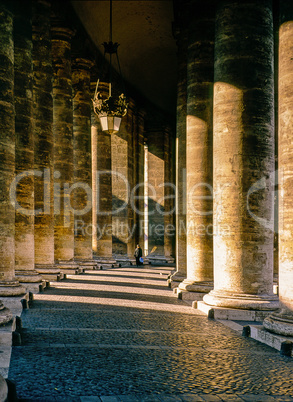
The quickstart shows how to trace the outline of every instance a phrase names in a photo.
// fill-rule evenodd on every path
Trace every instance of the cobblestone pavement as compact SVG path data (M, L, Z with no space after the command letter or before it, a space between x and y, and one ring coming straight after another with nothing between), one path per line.
M177 299L166 285L166 279L171 267L145 266L141 268L127 267L98 271L88 271L82 275L72 276L63 281L52 283L50 288L35 296L33 306L22 313L23 330L22 337L22 346L13 347L9 375L9 379L16 382L18 397L23 401L119 402L166 401L293 401L293 359L281 356L277 351L252 339L241 337L238 333L216 321L208 319L181 300Z

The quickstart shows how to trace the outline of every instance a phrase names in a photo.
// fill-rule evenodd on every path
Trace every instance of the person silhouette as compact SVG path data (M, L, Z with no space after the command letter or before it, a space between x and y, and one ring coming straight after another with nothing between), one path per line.
M134 256L136 260L136 266L142 265L141 261L140 260L141 256L142 258L142 250L139 244L137 244L134 254Z

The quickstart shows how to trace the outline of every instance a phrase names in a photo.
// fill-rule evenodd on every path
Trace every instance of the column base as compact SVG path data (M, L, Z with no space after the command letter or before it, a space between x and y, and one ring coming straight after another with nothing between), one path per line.
M60 269L60 273L61 272L65 275L69 274L70 275L77 275L83 272L83 270L76 261L70 260L72 261L61 260L57 260L55 263L55 265Z
M273 294L269 295L236 294L231 292L224 292L213 290L204 296L203 300L206 304L211 306L228 308L250 310L266 310L273 311L279 308L279 301L278 296Z
M184 281L180 283L178 287L176 292L178 299L186 300L191 301L199 301L203 299L204 295L206 295L209 291L213 289L213 282L209 281L196 282L191 280L185 279Z
M65 278L66 277L62 272L61 274L60 268L53 264L37 264L35 265L35 269L40 275L41 273L42 278L48 281L58 281Z
M148 255L147 257L149 261L150 265L152 263L165 263L172 264L176 261L175 260L174 258L170 256L158 255Z
M25 294L26 293L26 289L22 286L20 285L18 280L14 280L16 281L0 281L0 297L8 297L21 296Z
M5 296L1 297L2 302L5 307L10 310L13 316L13 317L18 316L20 316L24 308L28 308L29 307L30 297L30 293L25 291L25 293L21 295L17 295L12 297L10 296Z
M92 259L87 259L89 260L84 259L86 260L75 260L78 264L80 268L81 268L83 272L86 270L93 270L97 269L97 261Z
M16 272L15 270L15 275L16 279L20 282L22 286L24 286L27 292L38 293L43 291L43 290L46 286L46 282L38 272L34 270L17 270Z
M280 335L289 336L293 337L293 312L288 311L284 310L280 310L282 311L272 313L272 314L265 319L263 323L264 328L269 331Z
M180 272L175 272L175 273L171 275L169 279L167 281L167 286L171 288L172 289L177 288L180 284L182 282L186 279L186 276L179 273Z
M39 285L42 281L42 276L35 270L15 270L15 276L17 280L21 283L39 283Z
M8 388L7 383L3 377L1 375L0 377L0 400L3 401L8 401Z
M272 310L255 310L249 309L251 310L237 308L217 307L206 304L204 301L194 301L192 307L200 311L205 314L209 318L218 320L241 321L250 321L261 322L269 315L274 311ZM205 295L203 299L205 300Z
M99 269L105 269L110 268L119 267L119 265L116 261L112 256L110 257L101 257L97 256L94 258L97 263L98 270Z
M13 319L13 315L11 311L3 305L3 303L0 299L0 326L2 326L6 324L12 320Z
M185 279L184 280L184 281L180 283L179 288L180 290L184 291L202 293L206 294L209 293L213 288L213 282L211 281L196 281Z
M136 260L134 259L136 258L132 257L127 254L124 255L118 254L113 255L113 256L117 264L119 264L120 267L122 263L123 264L130 265L135 265Z
M34 270L29 270L31 271L15 271L15 276L16 278L22 286L24 286L27 292L38 293L43 291L46 286L46 282L38 272Z

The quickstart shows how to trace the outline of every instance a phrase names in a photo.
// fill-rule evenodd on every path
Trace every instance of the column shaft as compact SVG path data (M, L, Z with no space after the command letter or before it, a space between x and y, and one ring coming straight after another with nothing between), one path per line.
M164 256L164 229L165 231L164 220L165 207L164 200L165 169L164 156L164 129L163 125L158 123L156 126L152 127L148 126L147 131L148 155L148 214L149 218L148 233L148 250L149 258L156 258Z
M92 62L85 59L76 59L73 65L72 81L73 89L73 150L74 172L74 185L78 185L74 192L74 201L73 206L75 213L75 222L74 255L77 260L92 260L92 193L91 188L92 184L91 163L91 141L90 137L91 127L91 108L90 85L90 69Z
M195 292L193 293L181 295L187 298L196 299L201 299L205 293L212 289L213 273L213 234L212 225L213 219L212 156L212 135L213 101L214 21L212 9L205 13L201 13L196 20L192 20L189 26L188 35L187 88L186 152L186 191L187 197L186 224L187 236L186 240L187 264L187 277L178 287L183 291Z
M137 187L137 191L135 191L135 195L138 197L135 203L136 209L136 227L138 228L137 232L136 243L140 245L143 250L144 257L148 255L148 250L145 246L145 233L144 228L146 223L145 220L145 205L144 196L146 187L146 183L144 182L145 168L145 140L144 136L145 126L145 111L140 107L137 112L136 132L135 151L134 171L136 172L135 180L135 184Z
M92 166L93 170L93 188L94 196L93 200L94 206L94 220L93 222L96 227L96 233L94 233L95 238L93 243L94 245L94 250L97 259L107 260L112 262L112 180L111 167L112 169L111 158L111 135L101 130L101 127L97 116L92 113L92 154L93 162ZM104 83L99 83L99 91L108 93L108 86Z
M15 176L15 142L14 75L14 67L13 18L12 14L1 3L0 8L0 55L1 59L0 72L0 85L1 89L0 94L0 185L1 191L0 214L0 296L16 296L24 293L25 289L19 285L15 278L15 243L14 239L15 231L15 213L16 191L11 187ZM3 306L1 305L1 311Z
M130 98L127 115L122 120L119 132L113 135L111 139L112 176L113 214L112 218L113 230L113 252L118 259L130 261L135 261L133 256L135 247L135 229L133 219L133 210L131 207L130 195L133 187L133 127L134 103Z
M214 116L214 251L214 290L204 297L204 302L215 306L262 310L275 309L278 305L277 298L273 293L273 206L274 172L274 108L273 41L272 5L270 0L263 0L257 3L247 0L240 3L228 1L222 2L217 11L215 57Z
M73 122L72 99L71 57L71 38L73 33L69 28L52 27L53 88L53 124L54 146L54 221L55 261L69 261L74 259L74 230L73 226L74 222L71 201L71 187L73 183Z
M34 177L33 173L34 165L33 98L32 94L33 89L32 40L32 3L29 1L25 3L18 2L17 13L14 20L14 73L15 115L15 131L16 139L15 143L16 147L15 152L15 173L20 180L17 186L17 206L15 212L15 264L16 276L19 281L23 283L32 283L26 285L27 290L38 291L38 285L41 281L41 276L35 271L34 262Z
M171 167L172 156L171 153L172 149L171 148L172 132L170 128L166 126L164 136L164 160L165 166L164 189L164 228L164 255L167 262L172 263L175 261L172 255L173 247L173 238L175 234L175 229L173 225L173 202L175 194L174 187L174 183L172 183L171 172L172 168Z
M186 128L187 106L187 29L179 33L179 37L177 42L178 48L177 56L178 60L177 100L176 125L176 170L175 174L176 190L176 273L171 278L170 283L172 289L177 286L187 277L187 265L186 256L187 252L186 243Z
M34 130L34 166L35 170L34 183L35 218L34 227L35 265L37 271L40 272L45 279L56 279L60 272L54 265L54 225L53 196L54 190L53 183L53 114L52 81L53 76L51 47L50 20L51 5L49 1L38 0L33 2L33 31L32 35L33 43L33 112L34 122L33 126Z
M128 127L129 127L127 135L128 151L128 182L130 193L130 197L128 201L128 226L129 230L127 242L127 254L130 261L135 262L134 255L136 244L136 236L138 229L136 218L136 212L134 207L133 198L132 196L134 187L137 183L135 181L134 161L135 159L135 140L137 121L137 107L134 101L131 98L129 105L129 109L128 111L129 115L128 122L129 120ZM143 244L141 244L141 248L143 249Z
M278 313L274 313L264 321L264 327L271 331L283 335L293 336L293 291L292 287L293 279L293 247L292 243L293 223L293 193L292 189L293 153L293 148L291 139L293 123L293 110L292 106L293 98L293 78L292 59L291 55L293 50L293 4L281 0L280 6L279 51L279 80L278 84L279 90L279 116L278 124L279 134L278 146L279 152L278 162L279 166L279 291L280 305L281 309Z

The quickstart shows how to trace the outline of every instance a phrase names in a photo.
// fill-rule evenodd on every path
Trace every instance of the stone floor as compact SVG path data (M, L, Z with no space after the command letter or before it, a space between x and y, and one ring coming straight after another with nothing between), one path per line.
M22 345L13 347L8 378L16 383L18 397L23 401L135 402L144 401L293 401L293 359L282 356L275 350L252 339L242 337L237 332L217 321L209 320L201 313L175 297L166 284L166 279L171 267L163 266L145 266L140 268L126 267L87 272L81 275L71 276L64 281L52 283L50 288L35 296L33 306L22 313L23 330Z

